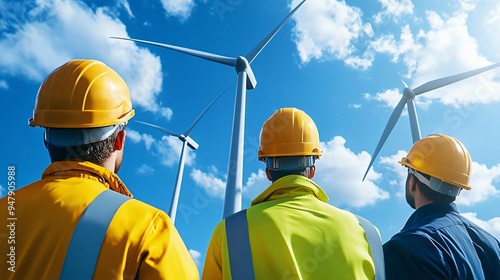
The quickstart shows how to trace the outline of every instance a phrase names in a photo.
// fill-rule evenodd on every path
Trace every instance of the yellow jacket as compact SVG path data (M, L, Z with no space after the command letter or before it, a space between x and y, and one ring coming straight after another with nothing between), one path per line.
M256 198L252 202L252 206L247 209L248 228L254 269L255 279L312 279L316 280L331 279L374 279L375 270L368 243L363 229L353 214L325 203L329 199L320 187L312 181L303 176L297 175L284 176L272 184ZM203 272L203 279L231 279L224 220L216 226L209 245Z
M8 244L7 238L0 238L0 271L1 279L58 279L64 262L67 249L75 227L86 207L102 192L109 189L131 197L132 195L116 174L107 169L88 162L65 161L52 163L44 172L41 180L19 189L15 193L15 227L14 232L3 224L0 228L0 237L14 235L15 244ZM97 263L93 279L199 279L199 273L180 236L166 213L138 200L130 199L119 208L109 225ZM6 195L0 201L0 220L5 224L8 217L8 203ZM8 264L11 246L15 246L15 269L9 269L13 263Z

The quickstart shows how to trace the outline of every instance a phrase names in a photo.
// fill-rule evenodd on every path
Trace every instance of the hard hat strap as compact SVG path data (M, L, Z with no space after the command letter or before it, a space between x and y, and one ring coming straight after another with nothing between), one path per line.
M408 170L409 174L413 174L417 179L419 181L423 184L427 186L431 189L437 192L451 197L455 197L459 195L462 189L454 185L444 182L441 180L437 178L430 176L430 179L428 179L423 175L416 170L411 168L408 168Z

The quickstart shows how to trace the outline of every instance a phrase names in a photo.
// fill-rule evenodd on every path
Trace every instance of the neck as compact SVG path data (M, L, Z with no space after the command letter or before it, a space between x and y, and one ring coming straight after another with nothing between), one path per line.
M116 173L115 154L116 153L112 153L111 156L102 163L101 166L111 171Z
M424 196L422 194L418 193L419 194L415 196L415 208L417 209L425 205L432 203L434 201L432 201L428 199Z

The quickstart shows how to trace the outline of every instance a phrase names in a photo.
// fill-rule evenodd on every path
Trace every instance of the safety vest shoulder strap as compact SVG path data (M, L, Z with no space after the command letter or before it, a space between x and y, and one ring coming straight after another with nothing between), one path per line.
M225 219L226 234L229 258L232 279L251 280L255 279L254 274L249 235L247 219L246 213L246 209L245 209L230 216Z
M360 224L363 228L365 232L374 263L375 269L375 280L385 280L385 266L383 250L382 243L378 232L375 227L371 222L364 218L358 215L355 215L357 218Z
M247 220L246 209L245 209L226 218L225 222L227 243L231 276L232 279L252 280L255 279L254 274L253 265ZM363 217L356 215L357 219L364 230L368 241L375 267L375 280L385 280L385 266L381 240L379 235L373 224Z
M89 204L78 222L71 238L60 277L61 280L89 280L93 278L94 271L107 230L111 221L119 207L130 198L114 191L106 190L100 194Z

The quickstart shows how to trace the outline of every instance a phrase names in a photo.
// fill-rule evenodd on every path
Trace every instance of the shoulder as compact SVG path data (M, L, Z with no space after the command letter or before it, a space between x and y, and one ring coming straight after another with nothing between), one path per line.
M423 234L413 232L411 233L398 233L383 245L384 260L385 264L386 279L449 279L449 271L442 257L442 252L438 251L438 246L434 246L430 238L428 238Z
M474 242L478 243L479 242L488 242L495 245L500 248L500 241L489 232L487 231L483 228L479 226L465 217L461 215L459 215L461 220L469 233Z
M142 213L147 212L154 213L158 213L165 212L155 207L142 201L138 200L134 198L131 198L124 203L124 208L131 209L142 212Z
M384 254L386 258L400 258L425 260L430 261L440 259L441 253L439 248L432 237L423 232L400 232L392 237L392 238L383 245Z
M119 208L114 217L111 225L114 228L120 228L125 229L130 234L134 234L140 236L145 236L162 232L175 231L175 228L169 216L163 211L144 202L134 199L129 199Z
M414 246L414 239L412 235L410 234L400 233L398 233L395 235L389 240L385 243L383 245L384 252L403 252Z

